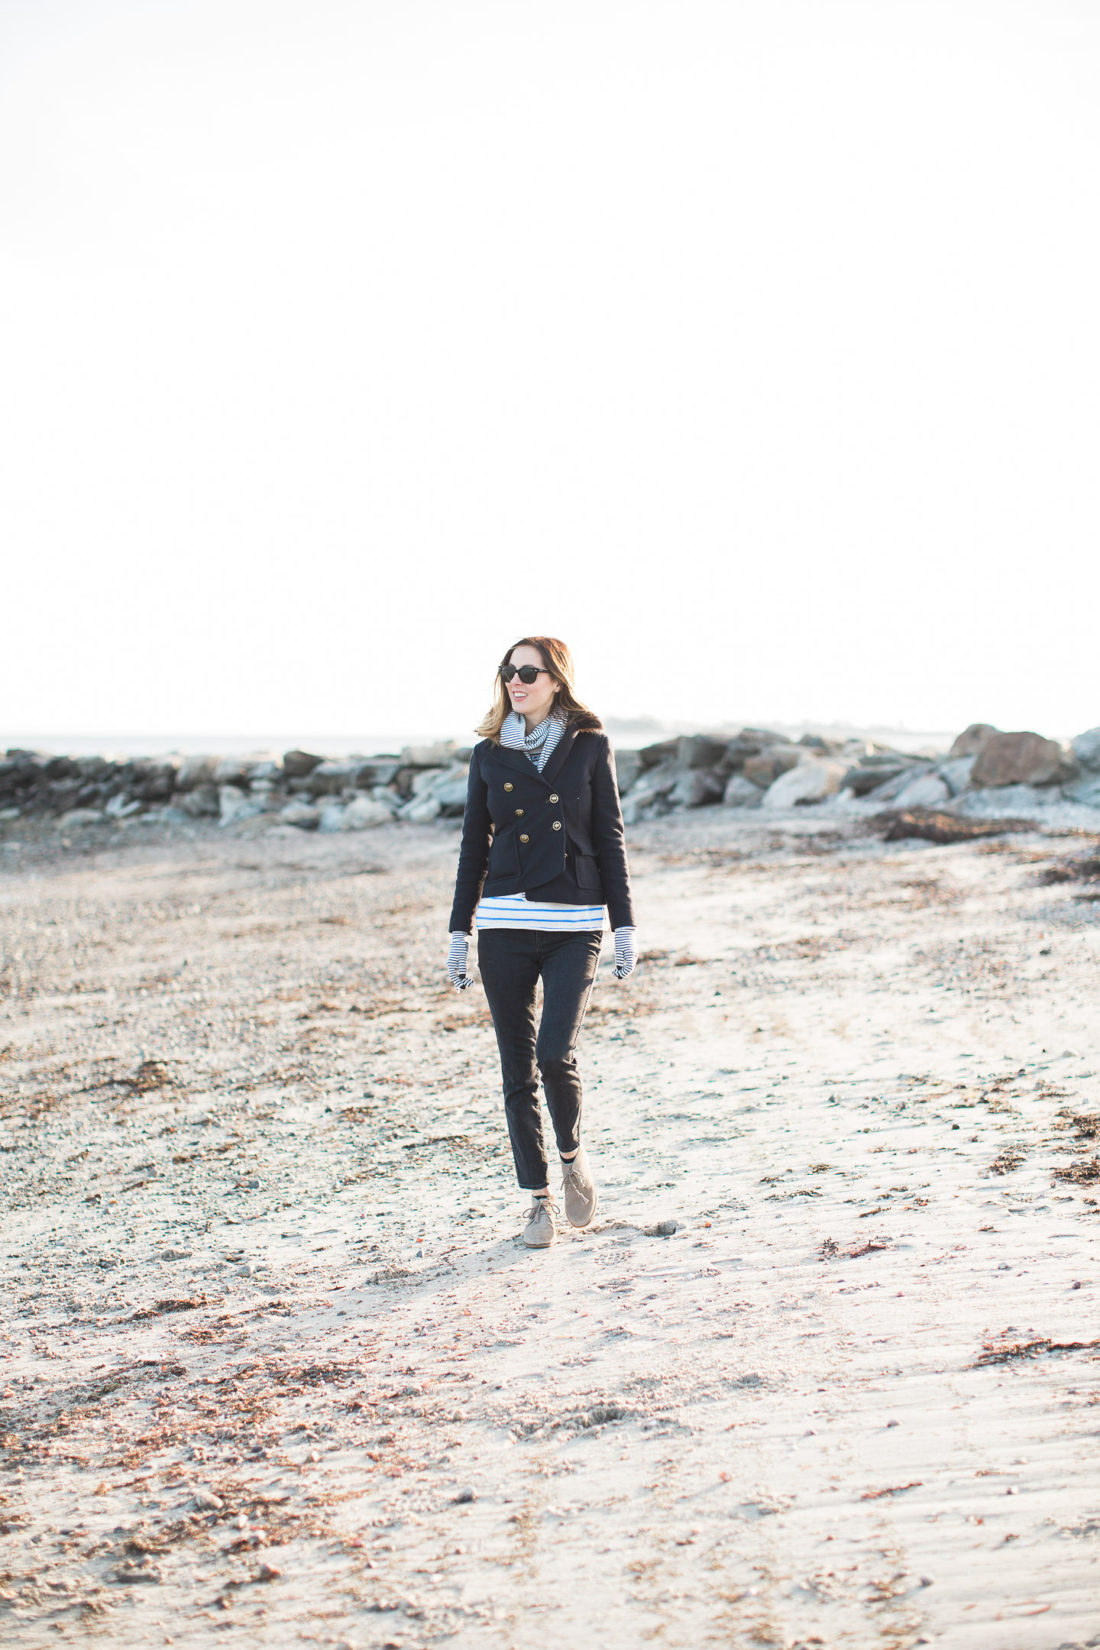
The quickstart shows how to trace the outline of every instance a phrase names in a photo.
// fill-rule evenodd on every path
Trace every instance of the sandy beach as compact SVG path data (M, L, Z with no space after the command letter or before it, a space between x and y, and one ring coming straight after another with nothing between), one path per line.
M0 1181L3 1191L0 1441L0 1639L13 1650L77 1643L519 1650L532 1643L852 1650L1077 1650L1100 1645L1100 1054L1097 1049L1098 883L1048 879L1100 845L1083 830L1050 826L968 843L886 842L873 820L715 808L642 823L630 833L643 962L621 985L605 954L582 1044L587 1144L601 1181L601 1218L544 1253L523 1249L491 1028L480 989L455 995L442 967L459 824L389 825L357 837L241 827L147 828L114 845L30 835L0 858Z

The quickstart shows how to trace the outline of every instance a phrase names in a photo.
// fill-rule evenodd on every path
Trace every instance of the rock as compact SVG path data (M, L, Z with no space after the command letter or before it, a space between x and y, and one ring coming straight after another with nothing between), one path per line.
M264 804L260 802L238 789L236 785L228 783L221 786L218 793L219 805L219 823L223 827L264 812Z
M745 727L728 742L726 753L726 760L729 765L736 767L742 764L746 758L757 755L769 748L784 743L782 736L773 730Z
M897 795L896 804L898 809L921 807L935 808L949 799L952 793L946 781L936 773L922 773L911 779Z
M942 763L935 770L946 783L952 795L957 795L969 787L970 779L976 756L957 757Z
M414 770L411 775L410 790L411 797L417 797L429 794L434 794L434 788L445 774L446 770L438 768Z
M391 822L394 816L393 811L385 805L371 798L360 796L351 801L343 810L342 830L349 831L371 829Z
M644 769L626 799L633 804L636 817L639 810L650 806L658 800L665 798L672 789L679 777L673 756L669 757L662 763L655 767Z
M989 724L976 723L968 726L954 741L948 754L950 758L972 756L977 757L991 738L999 734L1000 730Z
M257 1573L256 1581L265 1583L274 1581L281 1578L283 1572L277 1567L266 1562L261 1564Z
M358 760L354 782L357 788L369 790L376 786L385 786L391 784L396 777L400 764L396 757L384 756L372 758L366 761ZM469 755L465 759L468 766Z
M354 788L362 765L359 761L325 760L315 767L309 777L311 790L319 794L338 794L344 790Z
M1100 808L1100 773L1086 772L1064 786L1063 793L1067 799L1079 804Z
M679 740L674 738L662 741L640 748L637 753L642 769L648 770L665 764L675 757Z
M437 773L432 782L429 793L439 802L443 816L458 817L464 813L468 787L468 765L464 766L453 766Z
M140 761L134 764L132 777L129 786L132 795L143 801L163 801L172 795L176 787L177 765L173 762Z
M733 774L727 782L722 799L725 806L749 808L760 807L764 794L760 788L741 774Z
M1096 727L1076 736L1071 742L1071 748L1076 759L1081 767L1091 772L1100 772L1100 727Z
M910 784L917 778L926 774L931 770L926 764L910 763L897 772L890 779L885 780L866 795L866 800L877 804L888 801L892 801Z
M80 828L103 823L106 816L101 810L88 808L75 808L57 817L54 822L55 827L59 829Z
M141 812L142 805L139 801L129 798L124 792L120 792L108 800L104 812L113 819L125 819Z
M193 1503L196 1509L206 1511L219 1511L223 1509L224 1503L220 1497L208 1489L198 1487L193 1493Z
M449 765L455 757L457 746L453 741L445 741L429 745L405 747L400 754L399 766L411 768L436 768Z
M192 755L184 759L176 775L176 790L184 792L190 791L200 786L213 786L220 759L212 755Z
M809 760L805 749L791 744L777 744L768 747L758 755L746 757L741 770L745 777L765 788L771 785L780 775Z
M299 749L295 749L284 753L282 761L283 772L290 778L304 778L311 774L314 770L324 760L321 756L312 754Z
M452 1499L453 1504L459 1505L473 1503L477 1499L475 1491L471 1487L467 1487L460 1490Z
M650 1226L643 1229L644 1235L655 1237L665 1237L672 1236L681 1229L680 1223L673 1219L663 1219Z
M682 773L668 793L668 801L674 806L693 808L719 802L722 798L724 788L721 780L710 772L699 768L692 768Z
M626 796L642 771L641 755L637 750L614 751L614 758L619 796Z
M213 785L203 784L180 795L177 799L177 805L189 815L196 818L208 816L215 817L219 814L219 793Z
M442 811L440 803L434 796L429 795L424 797L415 798L409 803L400 809L399 817L413 823L427 823L440 816Z
M841 787L849 789L857 796L867 795L889 780L909 773L914 764L886 759L871 759L847 769Z
M277 817L280 823L297 827L306 830L317 829L320 822L320 811L308 803L297 801L293 801L280 811Z
M1064 759L1062 748L1057 742L1030 731L995 733L987 740L978 754L971 775L971 785L975 787L1002 787L1015 784L1044 785L1053 782L1063 769Z
M1062 791L1052 788L1041 789L1027 784L1019 784L992 788L967 790L953 800L951 806L954 813L987 818L1012 815L1021 815L1038 813L1062 800Z
M675 759L678 767L691 770L710 768L724 760L728 749L728 741L701 734L681 736L676 743Z
M342 831L345 827L344 823L346 811L345 806L338 802L329 802L320 808L319 817L319 830L326 833Z
M377 786L372 788L370 793L371 799L385 806L393 818L401 807L401 800L395 791L386 786Z
M845 765L839 762L810 760L790 769L775 780L764 795L762 805L766 809L782 809L818 801L838 792L845 773Z
M250 759L237 756L223 756L218 762L213 778L215 784L219 786L234 786L242 789L247 788L254 763Z
M22 818L22 810L17 806L10 806L8 807L0 808L0 822L11 822Z

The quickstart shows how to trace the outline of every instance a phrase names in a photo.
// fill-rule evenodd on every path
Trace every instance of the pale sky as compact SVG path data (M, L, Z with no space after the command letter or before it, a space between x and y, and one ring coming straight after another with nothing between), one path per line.
M979 719L1066 736L1100 722L1099 349L1100 8L1088 0L297 0L0 0L0 552L3 556L0 743L4 734L464 730L484 712L497 659L524 632L558 633L575 649L579 691L599 712L697 721L835 719L948 729Z

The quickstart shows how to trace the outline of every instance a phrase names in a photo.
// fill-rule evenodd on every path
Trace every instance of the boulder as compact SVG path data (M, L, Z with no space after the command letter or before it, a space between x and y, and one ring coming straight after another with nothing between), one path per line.
M192 755L184 759L176 775L176 791L187 792L200 786L213 785L221 760L214 755Z
M281 810L277 817L280 823L307 830L317 829L320 822L320 810L307 803L295 800Z
M680 736L677 742L675 755L676 765L682 769L693 770L710 768L723 761L728 749L728 740L718 739L702 734Z
M400 754L399 765L408 768L426 768L441 767L447 765L454 759L457 747L454 741L442 741L429 745L405 747Z
M389 823L394 816L390 807L367 796L359 796L346 805L343 811L342 829L346 831L355 831L369 829Z
M415 798L401 809L399 817L413 823L427 823L440 816L442 810L439 801L432 795Z
M1062 801L1061 790L1049 787L1041 788L1021 783L995 788L968 789L952 802L952 812L966 815L986 818L1034 815Z
M80 828L104 823L106 817L102 811L88 808L76 808L60 815L54 820L54 825L59 829Z
M322 757L299 749L295 749L284 753L282 761L283 770L287 777L299 779L304 778L311 774L322 762Z
M614 760L619 794L624 797L630 790L642 771L641 755L637 750L623 750L614 752Z
M309 775L310 788L315 794L326 795L337 795L346 789L355 788L362 764L358 761L341 760L326 760L318 764Z
M667 796L680 776L673 755L657 766L645 769L630 791L628 799L634 804L635 819L638 811Z
M369 790L378 785L388 785L394 780L400 764L397 758L392 756L380 756L365 760L359 759L356 764L354 783L357 788ZM468 754L465 759L468 764Z
M440 804L442 814L446 817L460 817L464 812L468 789L468 766L455 766L447 770L443 770L431 788L431 793Z
M1090 772L1100 772L1100 727L1095 727L1075 737L1071 742L1071 748L1074 756L1082 768Z
M838 792L845 774L845 765L839 762L811 760L802 763L777 777L763 796L762 807L769 809L782 809L819 801Z
M647 770L662 766L675 757L678 746L678 739L668 739L641 748L637 753L642 769Z
M265 811L264 803L250 796L231 783L226 783L220 787L218 792L219 812L219 824L224 827L237 821L257 815Z
M910 779L898 794L896 800L896 808L903 809L924 807L935 808L940 806L949 799L952 793L946 781L935 772L927 772Z
M968 726L954 741L948 753L949 757L978 756L990 739L998 735L1000 730L989 724L976 723Z
M105 813L113 819L126 819L142 812L142 803L131 798L124 792L120 791L110 798L105 807Z
M1086 771L1063 787L1063 793L1067 799L1079 804L1100 808L1100 773Z
M865 796L887 781L909 773L914 764L887 759L869 759L846 770L841 786L851 790L855 796Z
M203 784L176 797L176 807L192 818L207 817L216 817L219 812L219 793L212 784Z
M1057 742L1030 731L995 733L985 743L978 754L971 775L971 785L975 787L1001 787L1018 784L1039 786L1052 783L1063 770L1064 758L1062 748Z
M325 833L342 831L345 827L346 808L342 803L335 801L329 801L320 807L319 830Z
M903 790L916 779L931 771L928 764L912 763L906 766L878 785L866 795L866 800L877 804L894 801Z
M705 769L692 768L680 774L667 796L671 805L693 808L722 801L724 787L721 780Z
M968 788L972 771L977 758L973 756L955 758L939 764L936 771L947 785L952 795L957 795Z
M726 750L726 763L732 767L738 767L749 757L758 755L766 749L784 742L781 735L772 730L745 727L728 742Z
M809 760L806 749L792 744L776 744L768 747L759 754L745 757L741 770L745 776L765 789L780 775Z
M753 808L761 806L764 794L759 787L740 774L733 774L726 784L722 800L725 806Z
M259 765L257 759L239 756L225 756L218 762L214 775L214 781L219 787L230 785L243 789L247 788L255 768Z
M129 787L133 795L143 801L163 801L172 795L176 785L177 767L174 762L139 761L135 764Z

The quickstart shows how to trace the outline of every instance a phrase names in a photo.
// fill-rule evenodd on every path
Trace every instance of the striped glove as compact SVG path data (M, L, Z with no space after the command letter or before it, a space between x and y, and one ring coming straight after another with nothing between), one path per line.
M447 958L447 970L451 981L458 990L464 990L474 984L474 978L467 972L468 962L469 936L461 931L454 931L451 936L451 943Z
M637 962L636 941L636 929L632 926L624 926L614 930L615 956L614 977L621 980L633 972Z

